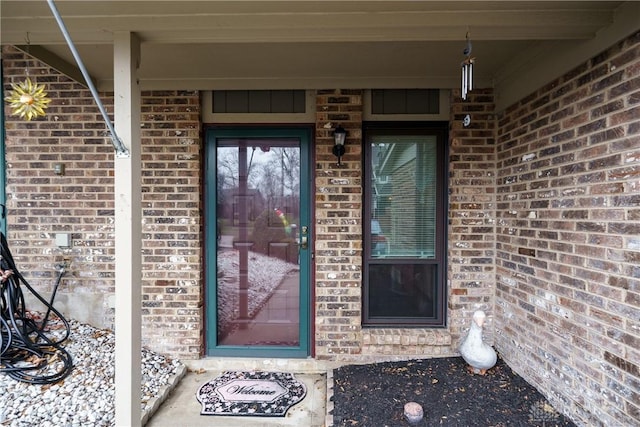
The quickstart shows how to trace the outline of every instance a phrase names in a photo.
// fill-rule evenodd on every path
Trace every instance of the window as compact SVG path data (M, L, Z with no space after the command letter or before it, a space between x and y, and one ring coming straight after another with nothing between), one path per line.
M440 91L437 89L375 89L371 91L371 110L372 114L438 114L440 105Z
M365 185L364 264L364 325L445 326L445 291L446 167L447 125L439 122L429 126L404 124L373 123L365 125Z
M215 113L304 113L306 105L306 94L304 90L217 90L213 92L213 104L212 111Z

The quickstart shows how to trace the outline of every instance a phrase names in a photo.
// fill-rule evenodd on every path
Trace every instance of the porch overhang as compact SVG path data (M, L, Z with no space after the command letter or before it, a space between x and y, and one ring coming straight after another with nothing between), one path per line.
M120 31L136 32L141 41L140 85L142 90L282 89L347 88L455 88L459 86L459 70L467 32L474 44L476 87L494 87L499 104L503 107L533 91L551 73L556 75L587 59L598 48L612 43L637 29L640 4L632 1L480 2L458 1L383 1L379 2L185 1L60 1L56 4L99 90L113 91L113 54L114 34ZM21 46L62 72L73 75L71 56L45 2L7 0L2 2L2 43Z

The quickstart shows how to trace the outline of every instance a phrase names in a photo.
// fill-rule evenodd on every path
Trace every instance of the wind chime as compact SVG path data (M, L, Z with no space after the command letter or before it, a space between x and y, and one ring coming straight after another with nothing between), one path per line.
M475 58L471 57L472 45L469 36L469 32L466 33L466 45L463 51L465 58L461 65L461 76L462 80L461 89L461 96L463 101L467 99L468 92L473 89L473 65ZM463 120L463 126L468 127L471 123L471 117L468 113Z
M472 46L471 42L469 38L469 34L467 31L466 38L466 45L463 51L465 58L461 64L461 78L462 76L461 95L463 100L467 99L468 92L473 89L473 66L475 58L471 57Z
M44 85L31 80L29 73L28 61L25 71L26 76L25 80L19 83L11 83L12 89L9 94L5 99L9 104L12 111L12 115L18 116L23 119L30 121L34 118L46 115L45 110L51 100L47 96ZM28 35L27 36L27 46L29 46ZM27 47L27 55L29 53Z

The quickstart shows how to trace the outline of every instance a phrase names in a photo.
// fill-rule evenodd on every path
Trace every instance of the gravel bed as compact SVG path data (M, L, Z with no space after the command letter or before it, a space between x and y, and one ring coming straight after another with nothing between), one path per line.
M115 389L114 382L115 360L115 336L112 332L70 320L71 334L62 345L72 356L74 367L70 375L63 380L53 385L34 385L14 380L6 374L0 373L0 426L23 427L69 427L102 426L109 427L115 425ZM141 405L143 416L145 422L156 409L171 389L186 372L185 366L177 360L173 360L146 349L142 349L142 365ZM63 333L60 322L53 321L48 323L51 336Z

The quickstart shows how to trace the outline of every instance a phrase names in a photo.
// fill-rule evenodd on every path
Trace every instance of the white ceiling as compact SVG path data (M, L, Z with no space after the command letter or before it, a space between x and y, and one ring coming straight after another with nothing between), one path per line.
M350 87L367 88L419 87L450 88L459 86L459 70L467 32L472 40L476 86L502 89L504 100L514 96L513 89L526 90L546 73L557 76L562 67L574 66L602 44L603 48L640 28L640 2L599 1L241 1L82 1L56 0L55 4L84 63L99 89L110 90L113 84L113 33L121 31L135 31L143 42L139 77L143 89L254 89ZM61 71L74 75L66 67L75 67L75 62L46 0L1 0L1 44L20 45Z

